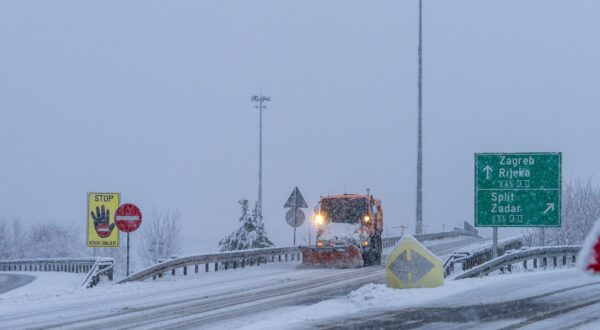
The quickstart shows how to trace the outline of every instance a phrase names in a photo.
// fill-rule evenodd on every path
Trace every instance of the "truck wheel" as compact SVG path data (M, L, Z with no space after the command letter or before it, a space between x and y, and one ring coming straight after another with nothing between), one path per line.
M377 245L377 249L374 251L376 256L375 258L376 260L376 265L380 265L382 262L382 251L383 249L382 244L382 240L380 236L377 239L378 244Z
M371 256L371 251L369 250L363 250L363 263L364 267L368 267L372 265Z

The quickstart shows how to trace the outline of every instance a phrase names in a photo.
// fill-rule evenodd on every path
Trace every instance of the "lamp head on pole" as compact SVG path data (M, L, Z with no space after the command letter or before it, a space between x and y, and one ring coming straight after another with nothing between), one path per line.
M271 101L271 98L267 96L263 96L261 95L259 96L255 95L251 97L251 101L258 102L260 102Z

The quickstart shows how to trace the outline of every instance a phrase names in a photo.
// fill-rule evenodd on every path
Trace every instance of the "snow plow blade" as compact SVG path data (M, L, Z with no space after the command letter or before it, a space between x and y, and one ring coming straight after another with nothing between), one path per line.
M303 247L302 251L303 259L303 265L310 267L341 268L358 268L363 267L363 263L362 254L359 248L353 245L343 248L323 247L325 248Z

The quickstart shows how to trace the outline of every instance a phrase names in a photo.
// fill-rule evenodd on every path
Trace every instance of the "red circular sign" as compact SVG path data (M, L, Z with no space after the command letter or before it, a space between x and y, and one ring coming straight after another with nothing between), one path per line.
M116 210L115 215L115 222L120 231L127 232L127 233L132 232L139 228L141 224L142 220L142 216L141 212L137 206L133 204L128 203L122 205Z

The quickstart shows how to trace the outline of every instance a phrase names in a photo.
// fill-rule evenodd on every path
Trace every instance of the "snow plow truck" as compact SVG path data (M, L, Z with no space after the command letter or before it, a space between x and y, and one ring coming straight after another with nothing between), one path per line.
M316 246L303 247L302 251L303 259L303 264L312 267L356 268L366 266L377 265L381 264L382 249L383 213L380 200L375 199L370 195L345 194L341 195L321 197L319 205L315 210L314 222L317 228Z

